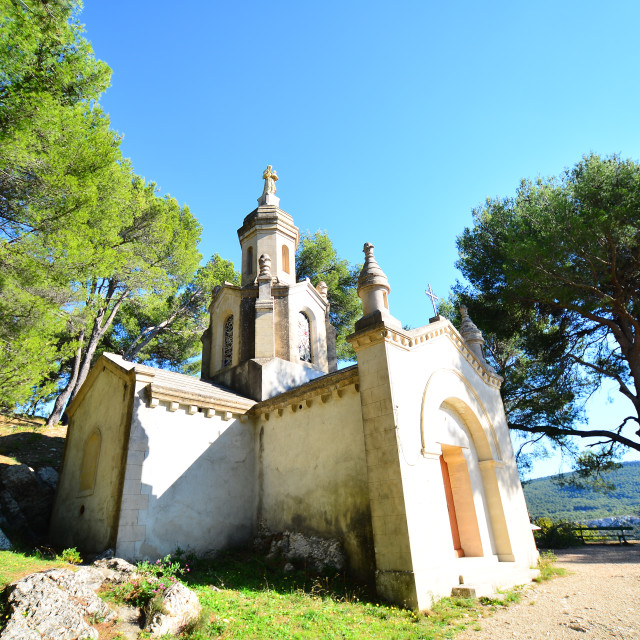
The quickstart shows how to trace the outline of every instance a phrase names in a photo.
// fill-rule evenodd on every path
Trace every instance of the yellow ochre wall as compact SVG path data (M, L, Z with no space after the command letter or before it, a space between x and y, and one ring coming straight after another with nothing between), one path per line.
M265 525L271 531L297 531L322 537L340 539L346 551L351 572L362 579L371 579L375 568L360 396L354 383L339 390L326 390L310 400L288 395L286 404L260 417L257 424L257 523Z
M115 545L126 453L124 444L128 440L133 384L125 374L118 374L106 366L94 369L69 409L70 420L59 483L50 526L50 534L54 543L63 547L76 547L84 552L98 552ZM97 431L100 435L100 449L97 460L85 460L85 449L88 441ZM80 490L84 464L84 479L95 473L93 489Z

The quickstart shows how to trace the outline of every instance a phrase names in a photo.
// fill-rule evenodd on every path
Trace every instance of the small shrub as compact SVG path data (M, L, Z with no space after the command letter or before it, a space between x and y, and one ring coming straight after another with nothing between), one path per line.
M550 548L564 548L582 545L582 540L574 529L575 524L561 521L555 522L546 517L542 517L535 520L535 524L539 526L540 530L534 531L534 537L539 548L549 549Z
M156 601L161 603L164 592L175 583L180 581L179 577L190 571L189 563L183 562L180 557L175 557L170 554L152 564L147 561L137 563L137 570L139 577L126 583L112 587L104 596L119 603L126 603L147 610L151 603Z
M537 583L551 579L552 577L566 575L566 570L555 566L555 562L558 560L555 554L549 551L543 551L540 555L538 561L538 568L540 571L540 575L535 580Z
M80 554L76 548L69 548L64 550L63 550L59 557L59 559L70 564L80 564L82 561Z

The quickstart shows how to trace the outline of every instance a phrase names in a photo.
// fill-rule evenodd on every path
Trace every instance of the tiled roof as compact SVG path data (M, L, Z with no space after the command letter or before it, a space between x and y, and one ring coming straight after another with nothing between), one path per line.
M236 393L221 385L183 374L165 370L127 361L120 356L108 352L102 355L119 367L127 371L134 370L137 378L150 383L152 388L152 392L161 391L163 396L169 394L178 398L182 396L186 399L194 400L199 398L208 403L221 403L248 409L254 405L255 401Z

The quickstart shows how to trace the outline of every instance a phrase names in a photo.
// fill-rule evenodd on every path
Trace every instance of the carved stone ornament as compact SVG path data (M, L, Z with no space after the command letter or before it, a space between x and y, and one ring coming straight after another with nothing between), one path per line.
M328 288L327 284L323 281L321 281L317 284L316 289L317 291L324 301L328 301Z
M271 257L267 254L262 254L259 258L259 266L260 270L258 278L261 279L271 279Z
M476 356L481 363L490 371L495 370L486 362L483 351L483 346L485 343L482 333L469 317L467 307L461 304L460 311L462 320L460 327L460 334L467 344L469 348Z

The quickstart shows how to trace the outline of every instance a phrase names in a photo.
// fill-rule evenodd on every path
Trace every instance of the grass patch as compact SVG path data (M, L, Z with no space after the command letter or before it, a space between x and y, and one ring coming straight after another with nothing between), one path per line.
M537 567L540 571L540 575L534 580L537 582L542 582L557 576L562 576L567 575L567 570L563 568L557 567L555 565L557 558L553 552L548 551L544 551L540 553Z
M9 551L0 551L0 591L4 589L7 585L18 580L27 575L52 568L63 567L69 567L68 563L54 556L47 557L42 553L36 550L31 552Z
M204 609L201 619L185 636L191 640L236 639L335 639L436 640L454 637L456 633L486 615L488 608L475 600L444 598L427 612L419 613L393 606L379 600L369 592L339 574L318 577L302 568L288 574L255 556L232 554L208 562L192 560L192 572L180 577L182 581L196 592Z
M34 468L50 466L59 471L61 464L67 427L60 425L46 429L43 418L26 418L19 416L0 416L0 464L26 464Z
M444 598L427 611L420 613L390 605L378 599L375 594L341 574L317 576L301 565L290 574L254 554L225 554L214 560L200 560L178 554L166 557L153 564L143 562L137 566L143 572L138 580L122 585L113 585L100 594L107 600L151 607L164 589L178 579L196 592L203 607L202 616L180 636L186 640L230 640L235 639L294 640L328 640L341 639L364 640L442 640L455 637L458 632L470 626L477 628L478 621L496 609L517 600L516 592L509 592L506 598L484 603L474 599ZM38 553L0 552L0 588L27 574L55 567L69 567L59 558L44 558ZM117 637L117 626L108 629L111 638Z

